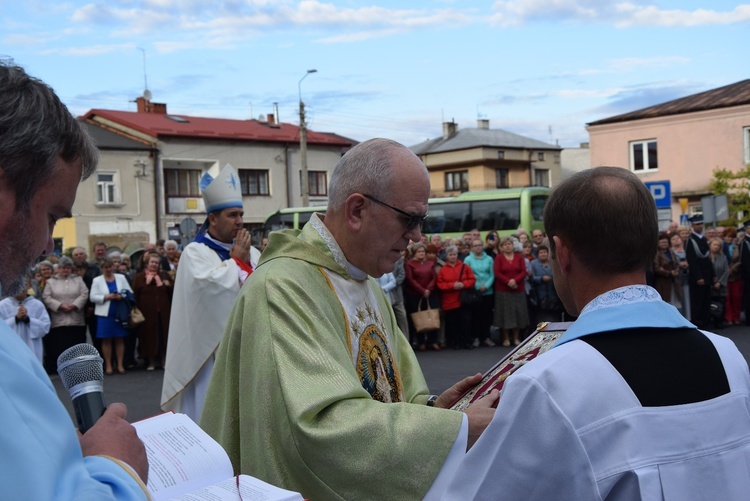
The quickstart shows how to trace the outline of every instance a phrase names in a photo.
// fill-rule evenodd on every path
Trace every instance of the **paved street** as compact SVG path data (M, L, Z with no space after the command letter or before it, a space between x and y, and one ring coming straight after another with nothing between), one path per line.
M431 352L418 353L418 358L432 393L440 393L465 376L484 371L509 352L509 348L495 347L470 350ZM126 403L129 409L129 420L134 421L160 413L159 402L163 371L146 371L142 369L129 371L126 375L105 376L105 399L108 403L117 401ZM741 326L728 328L718 332L732 339L749 362L750 360L750 327ZM72 414L72 407L67 392L62 386L58 376L54 376L53 382L63 402Z

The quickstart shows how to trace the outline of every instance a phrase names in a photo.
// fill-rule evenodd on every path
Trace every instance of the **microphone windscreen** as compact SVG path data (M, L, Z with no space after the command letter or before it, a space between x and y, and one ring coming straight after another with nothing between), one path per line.
M103 368L103 361L95 347L87 343L82 343L71 347L63 352L58 358L57 365L58 372L65 387L69 391L73 388L83 383L97 381L103 381L104 377Z

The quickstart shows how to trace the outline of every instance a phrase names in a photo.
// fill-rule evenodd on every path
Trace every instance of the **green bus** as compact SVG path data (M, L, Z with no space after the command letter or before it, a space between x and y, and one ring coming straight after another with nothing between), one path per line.
M465 192L455 197L429 198L428 216L421 231L426 235L439 234L444 237L458 237L476 228L485 235L489 231L494 229L501 235L508 235L516 233L517 229L522 228L530 235L533 229L543 229L542 214L550 189L543 187L527 187ZM325 212L326 206L302 207L282 209L272 214L266 219L263 230L264 234L276 230L286 228L302 228L314 212Z

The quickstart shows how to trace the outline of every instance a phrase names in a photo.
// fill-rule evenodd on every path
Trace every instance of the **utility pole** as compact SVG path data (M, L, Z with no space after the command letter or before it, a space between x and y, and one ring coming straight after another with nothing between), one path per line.
M309 207L309 182L307 164L307 130L305 118L305 106L302 100L301 93L301 83L309 74L318 72L316 69L309 69L306 73L299 81L298 85L299 99L299 107L300 123L299 127L300 133L300 149L301 171L301 189L302 207Z

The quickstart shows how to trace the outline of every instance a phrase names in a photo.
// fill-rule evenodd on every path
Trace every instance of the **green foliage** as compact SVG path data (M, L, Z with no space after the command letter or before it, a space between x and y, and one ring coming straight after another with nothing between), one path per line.
M713 194L727 194L729 209L729 219L718 223L727 227L729 225L736 226L738 221L737 214L742 212L744 220L750 217L750 165L747 165L742 169L737 172L722 168L715 168L709 186Z

